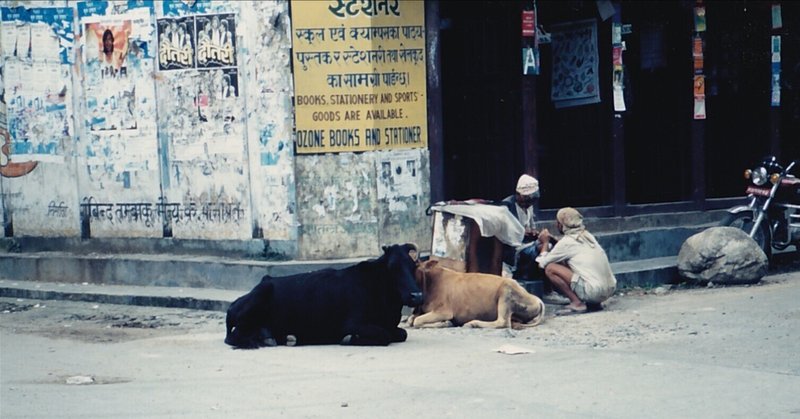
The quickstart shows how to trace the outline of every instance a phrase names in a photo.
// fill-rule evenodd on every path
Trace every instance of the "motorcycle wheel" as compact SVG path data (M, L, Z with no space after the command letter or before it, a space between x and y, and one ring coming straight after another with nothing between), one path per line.
M728 226L738 228L742 230L749 235L753 225L754 220L751 212L742 212L734 214L728 214L725 219L721 222L721 226ZM770 260L772 255L771 236L768 220L764 219L761 223L760 227L753 238L768 258Z

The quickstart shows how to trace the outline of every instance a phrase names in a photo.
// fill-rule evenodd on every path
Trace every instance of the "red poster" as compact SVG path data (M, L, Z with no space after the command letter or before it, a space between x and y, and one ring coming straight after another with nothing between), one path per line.
M612 48L613 60L613 66L616 67L621 67L622 65L622 47L620 46L615 46Z
M531 37L535 36L535 12L531 10L527 10L522 12L522 37Z

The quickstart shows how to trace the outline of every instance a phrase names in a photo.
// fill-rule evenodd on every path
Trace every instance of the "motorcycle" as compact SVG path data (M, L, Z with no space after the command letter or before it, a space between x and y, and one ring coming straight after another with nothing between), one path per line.
M792 161L784 168L774 156L768 156L754 168L745 170L744 176L747 181L746 194L750 200L749 204L730 208L721 225L740 228L756 241L770 260L772 255L772 250L783 250L794 244L800 251L800 180L790 173L798 161Z

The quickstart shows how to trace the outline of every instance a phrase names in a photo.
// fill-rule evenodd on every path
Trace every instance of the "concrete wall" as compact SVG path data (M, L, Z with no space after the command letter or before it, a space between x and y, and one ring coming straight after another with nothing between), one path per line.
M8 237L80 237L96 239L128 238L225 241L262 239L289 257L320 259L378 255L382 244L412 241L428 249L430 240L430 221L424 213L430 199L427 149L295 156L294 149L293 81L291 71L291 23L288 1L206 1L174 1L45 2L1 1L3 8L26 6L25 12L39 17L39 22L4 22L2 67L5 92L0 124L7 124L9 149L0 162L0 217ZM165 69L158 58L161 28L172 22L204 22L214 16L230 19L235 37L235 63ZM102 73L102 33L107 27L127 28L126 75ZM22 30L54 44L48 48L32 47L30 55L9 51L9 34L19 38ZM232 80L233 91L221 89L224 80Z
M297 156L297 188L298 216L301 227L300 252L298 256L303 259L318 259L328 257L347 257L371 255L382 245L400 242L414 242L424 249L429 249L431 225L425 211L430 200L428 160L428 153L424 150L354 153L343 153L332 155Z

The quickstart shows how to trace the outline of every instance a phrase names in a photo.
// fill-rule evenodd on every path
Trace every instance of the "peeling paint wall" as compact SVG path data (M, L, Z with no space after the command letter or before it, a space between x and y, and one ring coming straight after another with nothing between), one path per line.
M382 244L405 242L413 242L426 252L431 246L432 219L425 214L430 202L429 155L427 149L411 149L413 150L380 152L376 153L376 163L378 203L378 217L381 221L379 236ZM383 174L388 171L388 176Z
M234 49L233 56L203 64L200 52L188 68L170 71L159 71L157 80L158 104L160 111L158 115L159 138L162 146L163 177L162 182L164 201L172 206L172 216L166 217L165 230L175 238L208 239L247 239L252 237L252 209L249 186L249 167L246 150L245 99L242 93L246 87L239 76L242 52L241 34L249 32L241 23L241 6L250 4L234 2L195 3L194 8L184 8L182 3L176 2L159 10L159 38L174 37L176 23L181 26L180 31L189 33L191 50L202 52L202 27L209 26L212 19L216 28L221 28L226 21L225 31L240 48ZM162 29L167 24L173 25L172 33ZM215 37L219 37L218 29L213 29ZM163 66L163 58L159 56L159 66Z
M5 44L2 66L5 94L3 124L9 121L9 150L0 163L3 225L13 226L14 236L150 237L155 238L297 240L294 197L293 118L288 1L134 1L10 1L0 2L7 17L18 11L24 16L4 24ZM190 66L164 68L158 55L165 40L178 32L163 28L176 21L197 56ZM203 35L230 36L234 61L219 60L212 49L202 50ZM34 46L17 56L16 43ZM48 108L47 101L55 97L64 106ZM113 47L110 53L104 49L108 31ZM200 55L209 50L208 60L201 62ZM33 23L30 16L44 17Z
M301 235L299 242L299 259L313 259L371 256L380 253L380 246L393 243L414 242L423 250L430 250L431 224L425 211L430 201L428 155L427 150L405 150L397 151L354 153L344 153L329 155L297 156L297 201Z
M131 237L218 240L257 240L289 242L292 255L304 259L375 256L383 244L415 242L425 249L430 249L430 220L424 213L430 200L428 151L424 149L295 156L294 89L291 70L292 36L288 1L125 1L0 1L4 18L0 38L2 46L0 128L5 146L0 154L0 220L8 236L115 238ZM228 38L229 52L202 48L216 36L220 46Z
M78 161L78 181L80 196L82 228L84 237L162 237L162 226L152 206L158 200L160 187L156 116L156 93L153 81L155 45L155 28L152 21L153 9L149 7L131 7L102 2L83 3L78 6L79 64L75 66L74 78L82 94L76 101L76 108L80 110L75 119L79 127L76 138ZM116 38L115 49L120 42L128 48L118 68L104 61L102 47L105 30L111 30Z
M253 205L254 236L269 238L273 240L297 240L297 221L296 217L293 142L293 107L292 100L293 90L290 63L291 46L289 9L288 2L264 2L254 1L249 12L241 14L242 26L249 28L245 35L245 62L243 75L248 87L246 95L247 107L247 132L250 167L250 182Z
M330 155L298 156L296 169L298 217L300 222L299 259L318 259L344 257L354 257L375 255L379 248L378 236L379 228L377 209L377 195L375 179L375 153L343 153Z
M2 181L4 223L13 223L15 236L73 236L79 233L77 183L62 180L75 178L76 173L73 113L74 90L70 70L74 63L74 11L62 2L42 3L60 7L8 9L4 11L0 39L2 47L3 104L7 131L2 131L4 143L0 159L0 173Z

